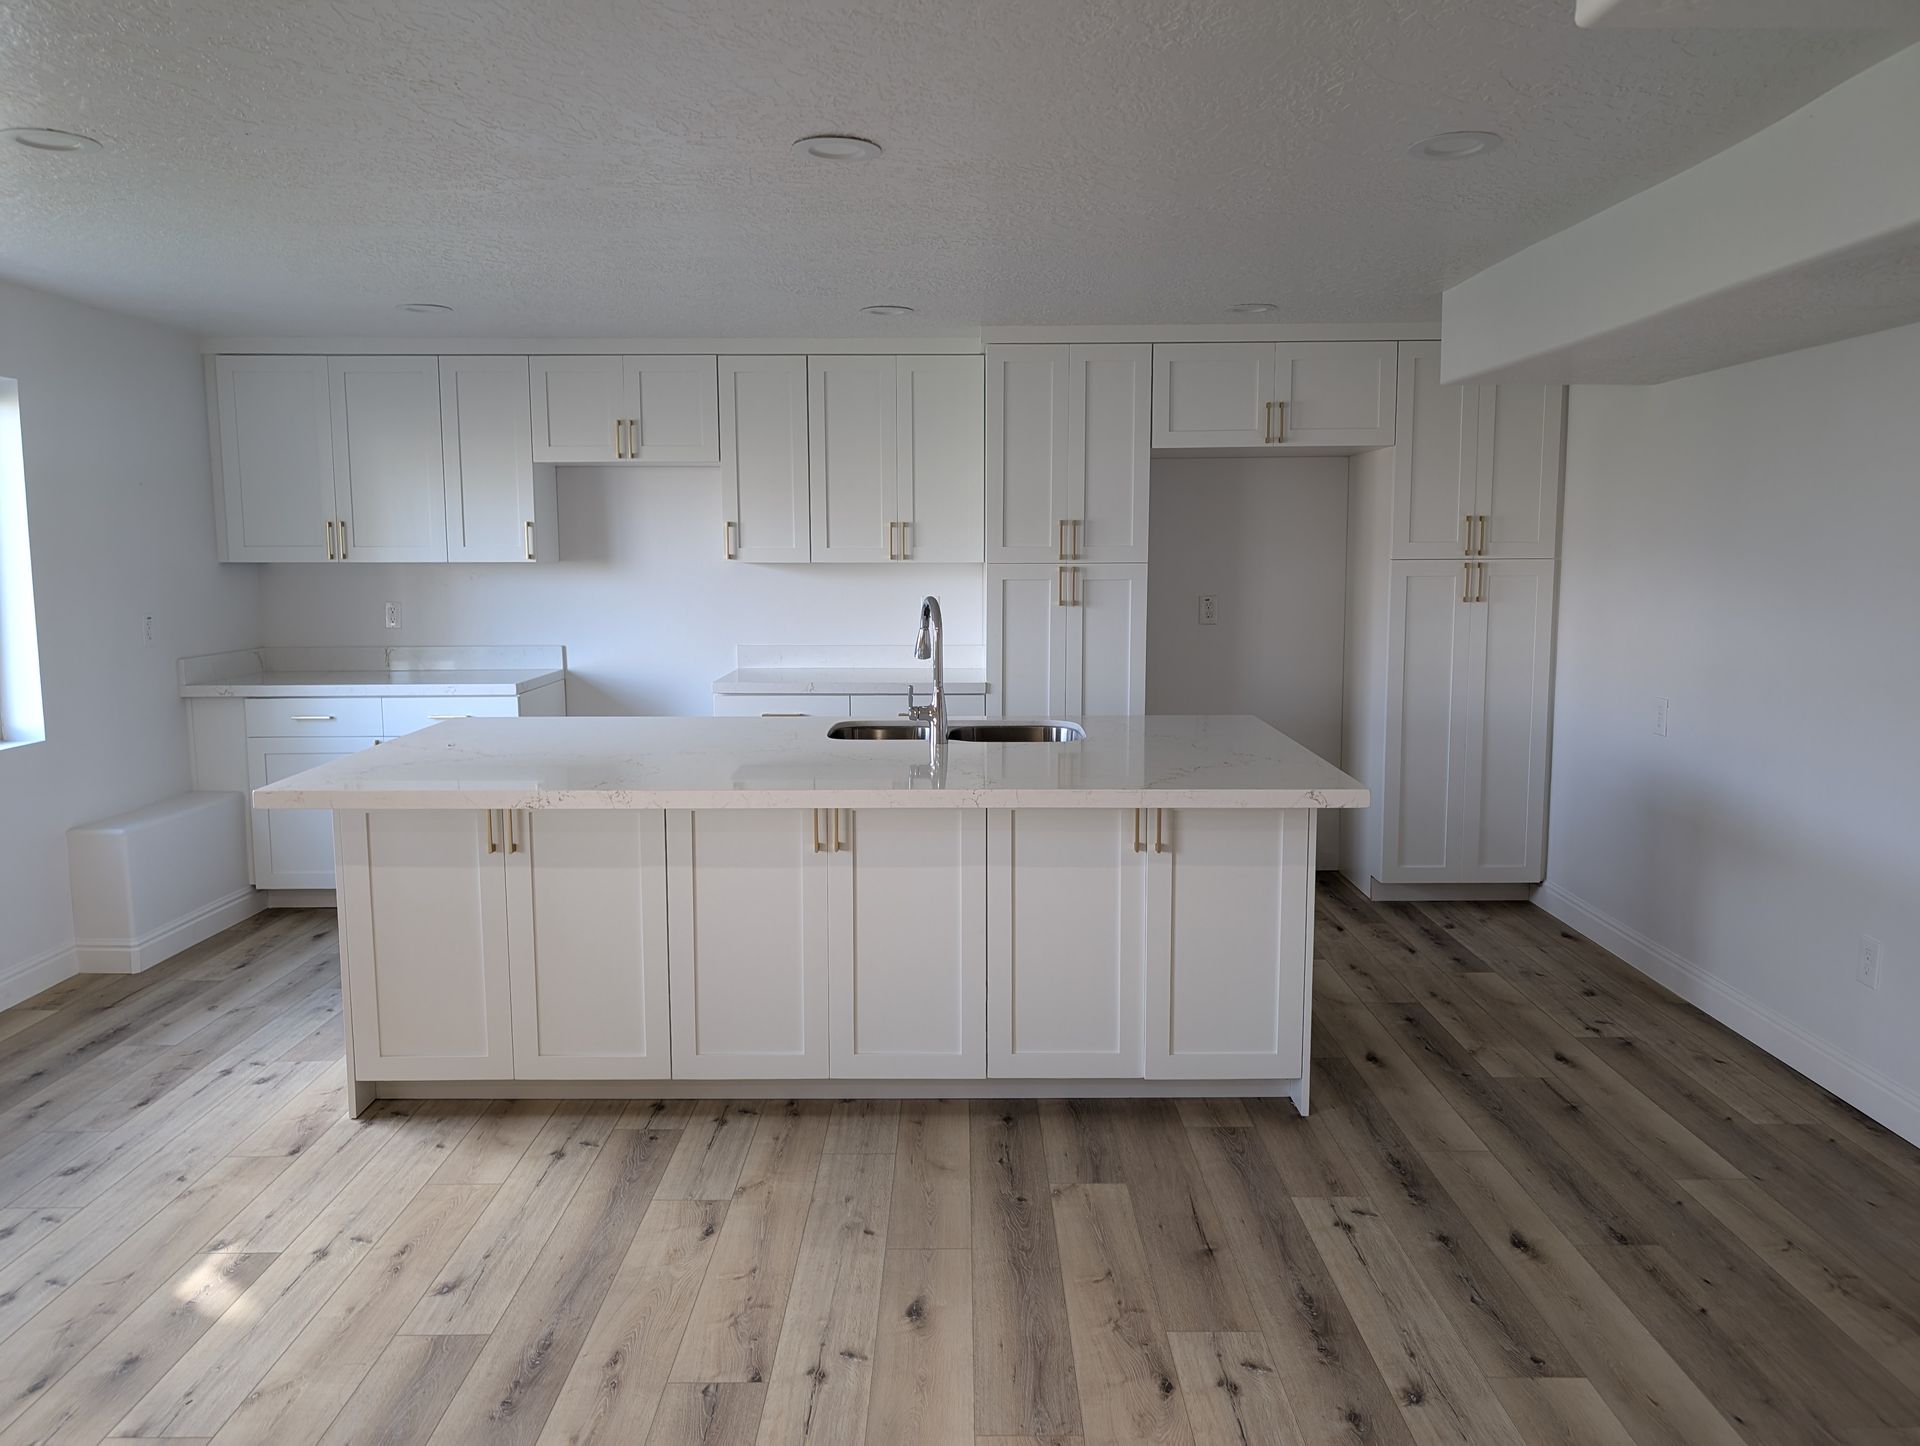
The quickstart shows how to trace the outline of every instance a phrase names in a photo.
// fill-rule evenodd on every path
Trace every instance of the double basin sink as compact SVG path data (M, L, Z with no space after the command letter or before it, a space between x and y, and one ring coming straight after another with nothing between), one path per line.
M983 722L949 722L946 732L947 741L965 743L1012 743L1021 742L1062 743L1082 741L1086 736L1083 728L1071 722L1002 720ZM903 720L850 720L831 724L826 735L833 740L932 742L932 723Z

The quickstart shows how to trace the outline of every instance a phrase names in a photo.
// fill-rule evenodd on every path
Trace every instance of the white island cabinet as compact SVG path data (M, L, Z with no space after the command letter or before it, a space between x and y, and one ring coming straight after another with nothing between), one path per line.
M476 719L448 724L257 789L261 809L334 809L354 1108L384 1094L514 1095L589 1090L654 1094L1289 1095L1305 1110L1317 811L1366 804L1363 787L1254 718L1117 717L1084 718L1085 738L1065 743L951 741L936 764L924 743L831 740L822 718Z

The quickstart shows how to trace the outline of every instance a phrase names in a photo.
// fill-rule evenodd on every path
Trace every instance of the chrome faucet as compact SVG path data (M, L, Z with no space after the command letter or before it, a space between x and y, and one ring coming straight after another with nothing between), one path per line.
M918 630L914 646L915 658L931 659L933 675L933 703L929 706L911 706L908 713L913 719L931 722L931 747L934 767L938 770L944 759L943 750L947 740L947 707L944 687L943 628L940 606L936 597L926 596L921 603Z

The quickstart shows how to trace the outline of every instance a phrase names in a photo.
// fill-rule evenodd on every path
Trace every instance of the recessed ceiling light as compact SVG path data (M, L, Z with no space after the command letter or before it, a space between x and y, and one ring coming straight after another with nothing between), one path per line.
M874 304L860 308L864 314L881 317L894 317L913 313L915 309L911 306L903 304Z
M396 308L409 313L420 314L438 314L450 312L453 308L446 304L426 302L402 303Z
M1263 302L1234 303L1228 309L1230 313L1248 316L1263 316L1278 312L1278 304Z
M1483 131L1453 131L1436 135L1411 147L1411 153L1419 158L1439 160L1461 159L1483 154L1501 145L1502 137L1495 133Z
M813 158L828 161L851 161L868 159L881 155L882 147L869 139L843 134L817 134L800 138L794 144L794 148Z
M1 129L0 134L17 146L32 151L44 153L69 153L99 149L102 143L88 136L52 129L28 127Z

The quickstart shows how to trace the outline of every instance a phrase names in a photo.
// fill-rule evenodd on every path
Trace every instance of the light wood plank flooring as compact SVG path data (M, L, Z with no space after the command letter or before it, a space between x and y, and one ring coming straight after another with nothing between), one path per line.
M358 1122L344 1118L335 936L329 913L264 914L142 977L78 977L0 1016L0 1442L572 1444L873 1442L873 1446L1344 1443L1501 1446L1913 1446L1920 1441L1920 1154L1527 905L1373 905L1336 883L1321 888L1312 1119L1279 1102L384 1102Z

